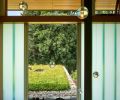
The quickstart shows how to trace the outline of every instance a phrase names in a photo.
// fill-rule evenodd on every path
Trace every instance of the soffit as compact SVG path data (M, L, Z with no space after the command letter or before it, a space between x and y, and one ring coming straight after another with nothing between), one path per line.
M82 0L24 0L24 1L28 3L29 10L77 10L80 6L80 1ZM115 4L116 0L96 0L96 2L95 6L96 10L114 10L115 8ZM22 0L8 0L8 9L11 10L19 10L19 4Z

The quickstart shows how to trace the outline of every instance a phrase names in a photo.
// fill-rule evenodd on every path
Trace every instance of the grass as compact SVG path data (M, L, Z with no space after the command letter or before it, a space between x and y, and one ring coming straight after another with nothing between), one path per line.
M57 65L53 68L50 68L49 65L32 65L31 69L33 70L30 70L29 68L29 90L32 91L53 91L68 90L70 88L69 83L67 79L67 77L64 70L62 65Z

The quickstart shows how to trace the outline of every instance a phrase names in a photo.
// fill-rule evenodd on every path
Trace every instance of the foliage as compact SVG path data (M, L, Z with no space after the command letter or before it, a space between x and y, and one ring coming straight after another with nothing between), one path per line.
M65 65L69 72L76 69L76 24L30 24L29 26L28 45L29 49L28 58L29 64L48 64L52 61L53 62L55 62L55 64L60 64ZM27 15L50 15L52 14L48 11L31 11L27 12ZM64 11L63 13L61 12L63 14L66 12Z
M45 10L47 11L42 10L38 11L33 10L29 11L25 10L23 13L23 15L30 16L54 16L52 15L57 16L68 16L76 14L75 13L75 11L70 10L72 11L67 10L63 10L65 11L61 10L62 11L58 10L60 11L56 10L58 11L54 10L53 11Z
M51 91L55 90L57 91L60 90L66 90L70 88L69 83L67 79L67 77L64 70L62 65L57 65L53 68L50 68L49 65L33 65L31 68L32 70L29 69L29 90L32 91L37 91L42 90L40 91L44 90L45 92L45 90L49 91L53 90ZM39 71L37 72L36 70L43 70L39 72Z
M73 79L73 80L77 80L77 70L74 71L73 70L71 75Z

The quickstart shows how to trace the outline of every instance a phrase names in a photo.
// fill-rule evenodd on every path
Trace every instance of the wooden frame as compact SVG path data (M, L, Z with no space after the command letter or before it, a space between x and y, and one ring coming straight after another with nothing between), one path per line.
M78 17L74 16L1 16L0 18L0 22L81 22L81 21Z
M94 0L84 0L84 4L88 9L89 13L88 17L84 20L84 100L92 100L92 12L93 14L92 9L93 11L92 2Z
M25 94L24 100L28 100L28 25L26 22L24 25L24 96Z
M0 49L1 47L0 52L0 100L3 100L3 25L4 24L0 23Z
M3 100L3 24L1 21L0 26L0 49L1 47L0 52L0 100ZM6 13L7 8L6 10L7 6L6 3L7 5L6 0L0 0L0 16L7 16Z
M82 80L81 76L82 78L81 73L81 34L82 36L81 31L81 23L77 23L77 49L76 47L77 51L77 100L81 100L81 96L80 92L82 91L81 78Z
M0 22L83 22L85 21L80 19L76 16L0 16ZM93 16L92 17L92 22L120 22L120 15L95 15Z
M7 0L0 0L0 16L7 16Z

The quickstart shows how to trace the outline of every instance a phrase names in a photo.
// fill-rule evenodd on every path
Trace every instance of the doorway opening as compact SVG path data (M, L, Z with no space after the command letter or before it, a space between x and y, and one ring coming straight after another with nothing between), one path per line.
M77 53L76 55L77 47L77 24L75 23L30 23L29 25L28 38L28 86L28 96L29 100L35 99L42 100L54 100L59 98L60 100L64 99L65 100L77 100L77 71L76 67L77 63Z

